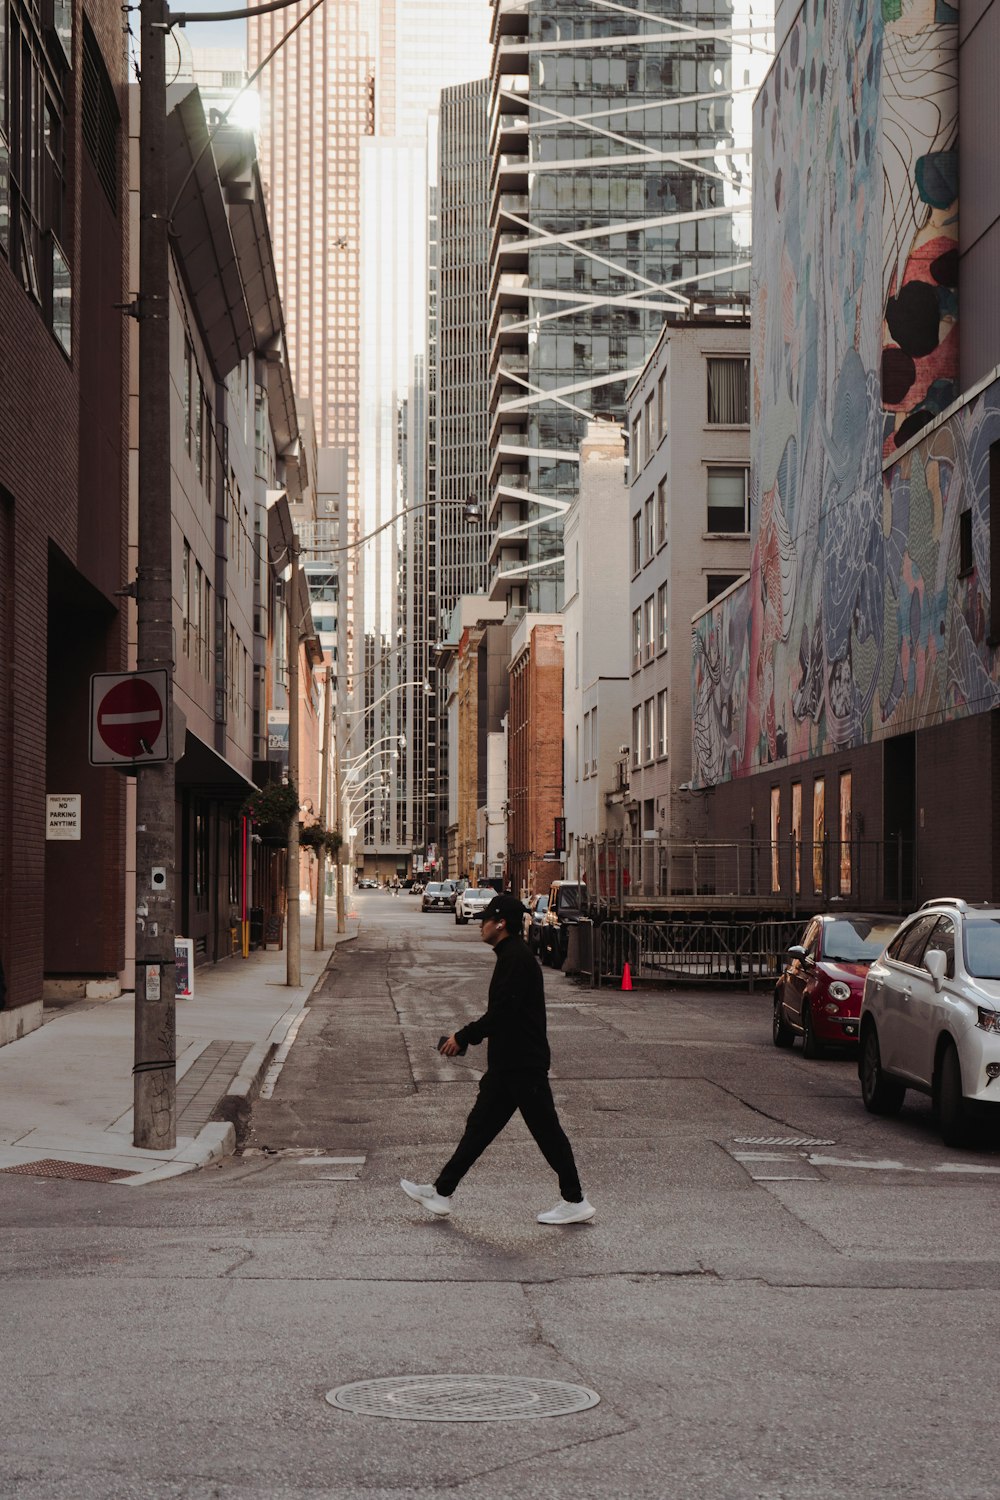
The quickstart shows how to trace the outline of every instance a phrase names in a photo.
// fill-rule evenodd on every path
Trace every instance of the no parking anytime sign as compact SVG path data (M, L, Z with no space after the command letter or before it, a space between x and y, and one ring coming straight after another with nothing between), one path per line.
M167 707L168 683L166 670L159 669L149 672L121 674L94 674L91 679L90 763L96 765L135 765L165 762L170 758Z

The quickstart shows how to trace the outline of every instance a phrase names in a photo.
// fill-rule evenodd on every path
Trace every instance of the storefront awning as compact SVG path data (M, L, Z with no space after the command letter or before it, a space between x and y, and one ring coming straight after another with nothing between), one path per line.
M179 790L196 791L207 798L242 802L256 787L251 780L217 753L214 749L189 730L185 731L183 753L176 763L176 784Z

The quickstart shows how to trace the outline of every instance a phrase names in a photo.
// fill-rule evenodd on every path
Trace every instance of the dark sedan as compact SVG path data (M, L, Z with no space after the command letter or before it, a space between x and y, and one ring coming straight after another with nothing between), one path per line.
M828 1045L857 1045L865 977L871 963L879 957L897 930L898 923L881 915L843 913L828 913L815 916L807 926L800 943L788 950L789 963L777 983L774 994L772 1035L775 1047L790 1048L797 1036L802 1036L804 1056L811 1058L821 1057Z
M454 911L457 892L455 882L451 880L441 882L432 882L426 885L421 900L421 911L440 910Z

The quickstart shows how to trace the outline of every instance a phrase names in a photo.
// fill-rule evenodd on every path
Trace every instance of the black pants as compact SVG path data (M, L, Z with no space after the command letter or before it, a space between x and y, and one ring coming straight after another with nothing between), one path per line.
M481 1080L477 1099L468 1117L464 1134L454 1154L438 1177L434 1187L442 1196L450 1196L466 1173L503 1129L518 1110L545 1159L558 1176L561 1195L567 1202L581 1202L583 1197L571 1146L559 1120L547 1075L543 1073L487 1073Z

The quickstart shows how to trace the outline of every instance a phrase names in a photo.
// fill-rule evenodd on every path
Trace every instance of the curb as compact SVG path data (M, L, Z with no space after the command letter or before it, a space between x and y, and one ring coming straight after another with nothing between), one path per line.
M234 1154L246 1130L251 1105L277 1052L329 972L342 943L354 941L358 935L356 931L349 936L345 934L332 948L328 962L317 974L312 984L299 1001L290 1007L273 1028L266 1041L256 1044L250 1051L213 1112L215 1119L202 1129L195 1141L196 1148L204 1135L220 1123L228 1124L232 1131L232 1140L219 1155ZM198 1165L204 1165L215 1158L210 1154Z

